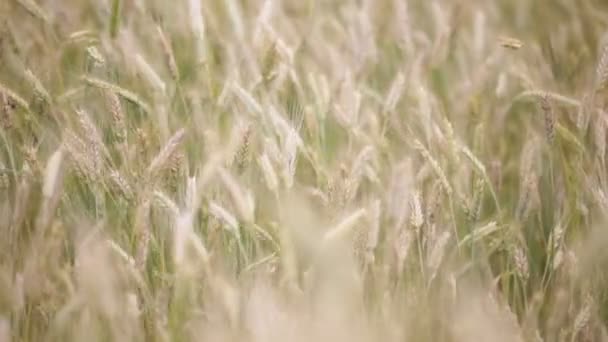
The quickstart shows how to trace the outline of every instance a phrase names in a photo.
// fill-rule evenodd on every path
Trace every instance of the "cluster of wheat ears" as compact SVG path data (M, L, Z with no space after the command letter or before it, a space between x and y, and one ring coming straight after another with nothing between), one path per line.
M1 0L0 5L0 341L608 341L608 230L608 171L605 159L608 91L608 4L602 0L575 1L567 0L254 0Z

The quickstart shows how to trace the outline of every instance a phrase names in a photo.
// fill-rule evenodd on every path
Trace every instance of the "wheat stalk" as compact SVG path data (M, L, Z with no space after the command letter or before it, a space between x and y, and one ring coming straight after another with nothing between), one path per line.
M190 26L192 30L194 35L195 45L195 49L198 63L201 63L206 60L205 37L205 23L202 15L201 0L188 0L189 14L189 18Z
M134 58L135 59L135 63L139 69L139 70L151 87L160 93L165 94L166 86L164 82L156 72L152 66L139 54L136 54Z
M582 307L576 316L574 322L572 334L572 340L575 340L578 334L582 332L586 328L588 327L591 319L591 315L593 299L589 294L585 299Z
M259 166L263 173L266 184L271 191L275 192L278 188L279 183L278 182L278 178L273 166L266 152L259 157L258 162Z
M602 165L606 164L605 163L606 145L606 130L608 122L606 120L608 113L602 110L597 114L599 114L594 126L593 135L594 140L593 140L596 150L596 156Z
M31 14L49 26L52 22L51 17L49 13L32 0L16 0L20 5Z
M437 161L424 146L419 140L414 140L414 148L420 152L424 158L431 166L440 180L446 192L450 197L453 192L453 190L443 170Z
M529 265L526 253L523 248L518 246L514 248L513 252L513 256L516 270L519 276L524 282L528 280L530 276Z
M546 95L541 98L541 108L543 112L544 116L545 129L545 133L547 141L551 144L553 142L555 134L555 116L551 105L549 96Z
M35 96L44 101L46 101L46 103L51 103L52 99L50 94L47 89L43 86L42 82L38 79L30 69L25 70L25 76L26 78L31 84L34 89L34 92Z
M63 132L64 138L64 143L72 161L76 163L77 168L76 170L82 174L80 175L87 177L94 182L101 179L101 171L97 166L94 160L90 157L87 144L75 134L71 131L68 130Z
M239 226L238 221L234 215L233 215L226 209L214 201L210 201L208 207L209 213L226 224L228 228L228 230L234 234L238 237L239 235Z
M129 183L120 173L120 172L112 168L109 172L109 176L114 185L118 188L125 198L125 199L130 200L134 199L134 193L132 188Z
M45 171L44 180L43 185L42 192L45 197L49 199L55 195L57 188L58 178L60 177L60 173L63 160L64 151L61 146L57 151L54 152L48 160Z
M251 93L244 89L238 84L234 81L231 86L232 91L243 104L244 104L251 114L256 115L263 115L263 110L261 105L251 94Z
M410 248L414 239L414 233L403 226L402 228L398 230L396 238L394 241L393 247L395 251L397 259L397 267L398 271L401 271L409 253Z
M180 77L179 72L176 61L171 42L165 34L163 30L160 26L156 26L157 31L161 44L162 49L165 59L168 68L172 77L174 81L179 81Z
M135 214L134 230L137 240L135 255L135 263L137 268L142 272L145 268L149 251L149 246L152 236L149 213L151 203L147 195L144 195L137 207Z
M105 59L99 50L94 46L90 46L86 48L87 56L93 63L93 65L97 66L98 67L102 67L106 65L106 61Z
M411 214L410 219L410 223L415 229L420 229L424 223L424 218L422 210L421 196L419 191L414 191L411 196L410 205L410 210Z
M502 227L498 225L494 220L482 226L477 228L476 228L470 233L466 235L459 241L459 245L462 246L466 245L468 242L473 244L501 230Z
M171 157L176 151L185 138L186 131L182 128L177 131L165 144L163 147L150 163L145 172L145 177L148 181L152 181L156 174L168 165Z
M360 208L352 213L346 217L340 222L329 230L323 235L323 244L329 244L338 240L342 238L350 233L357 222L368 214L365 208Z
M88 142L87 147L87 151L90 151L94 162L95 168L100 169L103 164L104 157L109 154L104 144L103 139L96 126L93 122L88 114L84 110L80 109L76 109L75 113L76 112L81 129L84 131L85 139Z
M386 97L384 104L384 112L390 112L394 111L399 101L404 89L405 85L405 77L402 72L399 72L393 81Z
M121 105L119 97L114 92L109 90L104 91L106 101L109 108L112 119L113 126L116 132L116 136L119 142L124 142L127 138L127 133L126 118Z
M242 220L247 223L253 223L254 221L255 204L253 196L249 191L243 189L229 173L223 169L219 169L218 174L222 182L228 191L239 215Z
M4 166L0 164L0 191L4 191L8 189L10 185L10 180L8 174L8 172Z
M600 51L598 60L596 68L595 79L595 89L596 91L604 87L608 78L608 40L606 35L600 44Z
M157 203L162 207L166 209L172 216L173 218L176 217L180 214L180 211L176 203L171 199L164 193L162 191L156 190L153 193L153 197L156 203Z
M573 107L577 107L577 108L581 106L581 102L575 99L571 98L567 96L552 92L539 90L529 90L521 93L514 98L513 102L516 102L520 100L532 97L539 98L545 98L550 99L564 105Z
M29 105L27 101L22 98L24 97L22 97L12 90L4 85L4 84L0 83L0 93L4 96L9 98L21 107L27 111L29 111Z
M451 237L451 233L449 231L445 231L436 238L430 251L427 261L427 266L431 271L431 275L430 280L434 279L436 275L443 260L446 250L447 245Z
M89 76L83 76L82 78L88 85L96 87L103 90L108 90L117 94L137 105L147 113L152 113L149 105L145 102L136 94L131 91L114 84L104 81L100 79Z
M243 130L241 142L240 146L237 151L233 159L239 171L242 172L248 164L250 159L250 150L251 144L252 126L248 124Z

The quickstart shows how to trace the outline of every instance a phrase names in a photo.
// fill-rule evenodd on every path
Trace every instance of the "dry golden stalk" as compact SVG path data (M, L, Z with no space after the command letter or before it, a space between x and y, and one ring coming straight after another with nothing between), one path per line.
M562 224L558 223L553 229L551 233L550 239L551 241L551 246L553 250L557 250L561 245L563 240L564 234L564 228Z
M46 24L50 24L52 20L51 19L51 15L44 9L38 5L35 1L31 0L17 0L18 5L19 4L34 17L40 20Z
M563 244L565 230L563 225L561 223L557 223L551 232L549 236L549 244L547 247L547 254L553 256L553 267L555 271L562 263L564 255L564 242Z
M0 91L0 126L7 130L13 126L13 119L12 115L16 105L13 100L4 93Z
M354 257L361 266L363 266L367 263L366 259L366 243L367 231L366 227L360 226L355 228L352 239L352 251Z
M251 142L252 128L250 124L249 126L244 129L243 136L241 140L241 144L235 155L233 162L234 162L239 172L242 172L249 163L251 155L250 154L250 146Z
M92 62L92 64L98 67L103 67L106 63L105 59L99 50L94 46L90 46L86 48L87 56Z
M125 197L126 200L131 200L134 198L134 194L132 188L129 184L127 180L116 170L112 169L109 173L110 180L111 180L114 187L119 190L121 194Z
M36 147L32 146L26 146L22 147L23 156L28 167L33 173L38 174L41 172L41 168L37 157L38 150Z
M145 268L149 249L149 245L151 238L152 231L151 233L150 219L149 215L151 202L147 195L144 195L144 197L139 204L136 210L134 226L135 241L137 241L135 255L135 260L137 268L142 272Z
M117 141L121 143L126 141L127 135L126 121L124 113L120 102L120 98L113 91L109 90L104 90L105 97L112 117L112 122L115 130L115 134Z
M137 128L135 132L136 133L138 150L140 154L140 155L145 156L145 152L149 150L151 146L150 138L144 129L140 128Z
M17 187L14 204L13 214L11 222L11 230L13 234L17 233L21 226L26 215L30 196L31 195L32 179L32 173L28 165L26 163L23 167L20 183Z
M419 140L414 140L414 148L419 151L424 158L431 166L441 181L444 189L449 197L454 192L443 170L438 162L430 153Z
M412 195L410 202L410 209L411 213L410 218L410 223L415 229L420 229L424 223L424 218L422 210L421 197L420 193L416 190Z
M520 191L520 195L517 208L516 217L521 220L525 220L528 216L530 212L535 206L538 199L538 187L536 175L533 173L525 175Z
M8 105L12 110L16 109L17 105L29 111L29 106L28 102L19 95L7 87L0 83L0 92L5 100L4 101L5 105Z
M437 215L441 204L442 194L442 187L440 181L436 181L433 186L431 192L429 200L427 201L426 214L426 219L428 224L431 225L437 222Z
M161 150L151 162L148 167L145 173L145 177L147 181L153 181L154 176L160 171L167 166L172 156L177 150L179 146L183 141L185 137L185 129L182 128L177 131L165 144Z
M414 239L414 233L405 226L398 230L393 247L395 251L397 259L397 265L399 273L402 270L410 248Z
M45 170L44 180L42 192L45 197L49 198L53 197L58 189L58 185L59 181L62 176L62 166L64 158L64 151L62 147L59 147L56 152L54 152L48 160Z
M371 222L367 233L365 250L366 248L366 260L368 263L372 263L374 258L374 252L378 244L382 215L381 200L375 200L371 205L369 218Z
M161 94L164 94L166 90L166 85L165 83L155 70L153 66L148 63L144 57L140 54L136 53L134 59L140 73L147 82L152 89Z
M90 156L89 149L86 143L71 131L64 131L64 141L67 151L68 151L72 161L76 164L76 168L74 170L79 178L85 179L89 179L94 182L95 182L101 179L101 169L98 169L94 161Z
M259 157L258 162L260 168L262 172L267 186L271 191L275 192L278 188L279 182L278 177L267 153L265 153Z
M501 46L509 49L516 50L521 49L519 48L523 47L523 42L518 39L511 37L499 37L499 41Z
M502 180L503 176L502 173L502 164L500 160L499 159L495 159L490 163L489 172L489 176L491 180L493 186L496 190L496 192L500 192L502 188Z
M85 111L81 110L75 110L78 117L78 121L84 133L85 137L84 137L87 144L87 153L92 159L96 169L101 169L104 163L104 156L108 156L108 153L103 142L103 139L97 128L89 116Z
M276 47L276 43L273 43L267 50L261 62L261 75L264 81L269 82L273 80L278 74L276 70L278 65L280 65L280 57L277 51Z
M393 81L387 95L383 105L383 111L387 113L394 111L401 97L406 84L406 79L402 72L399 72Z
M602 110L598 113L599 115L596 121L594 129L594 142L596 149L596 156L602 165L604 164L606 149L606 124L607 126L606 118L607 112Z
M180 171L183 167L185 162L186 157L184 153L182 152L177 152L173 154L174 155L170 158L169 165L169 170L171 174L171 178L175 180L177 180L179 176Z
M543 112L544 116L545 130L546 138L549 143L553 142L555 135L555 116L551 105L550 98L547 94L541 98L541 108Z
M107 82L103 80L87 76L85 76L82 78L85 83L89 85L100 89L107 90L111 91L115 93L137 105L147 113L151 113L150 106L142 100L140 96L136 94L129 90L123 88L117 85Z
M572 334L573 334L573 339L574 341L576 336L589 326L591 318L593 303L593 298L588 294L584 301L581 309L575 318Z
M176 82L180 79L177 65L173 51L171 42L169 38L165 34L163 30L160 26L156 26L157 30L162 47L163 54L172 77Z
M470 209L470 214L469 219L474 222L478 220L481 214L483 203L483 196L485 188L485 182L481 177L476 179L474 186L474 192L472 205Z
M39 78L30 70L28 68L25 72L25 76L28 81L34 89L34 94L37 99L43 101L47 103L51 103L52 99L50 94L43 85Z
M605 86L608 79L608 39L604 38L600 46L601 50L599 54L599 57L596 68L596 80L595 89L596 91L601 89Z
M37 220L38 232L44 232L50 224L59 203L61 196L61 188L63 185L63 171L64 149L61 145L49 158L47 162L44 175L44 179L42 191L43 197L42 205Z
M10 185L10 180L7 171L2 168L0 168L0 190L4 190L8 189Z
M530 275L528 261L525 250L518 246L514 248L513 253L513 257L517 274L523 281L527 281Z
M433 279L436 275L439 268L443 260L446 250L446 248L451 237L451 233L449 231L445 231L437 236L433 242L433 245L430 250L427 261L427 265L431 271L431 275L430 279Z
M323 237L323 243L331 243L340 239L346 236L351 235L354 228L358 222L367 215L366 208L360 208L349 215L343 219L335 226L325 233Z

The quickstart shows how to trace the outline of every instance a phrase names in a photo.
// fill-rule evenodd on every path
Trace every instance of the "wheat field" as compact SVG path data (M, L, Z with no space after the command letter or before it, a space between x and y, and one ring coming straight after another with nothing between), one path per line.
M603 0L82 0L1 0L0 9L0 342L19 341L561 341L608 341L608 179L606 153L608 82L608 3Z

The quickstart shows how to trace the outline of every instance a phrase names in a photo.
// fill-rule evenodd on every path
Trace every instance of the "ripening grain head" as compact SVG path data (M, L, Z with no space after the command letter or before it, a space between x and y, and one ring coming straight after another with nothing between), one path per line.
M606 334L606 235L601 228L608 205L605 153L608 4L600 0L576 1L295 1L190 0L181 2L108 0L100 2L15 0L0 3L0 173L0 341L470 341L603 341Z

